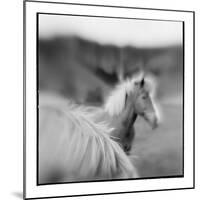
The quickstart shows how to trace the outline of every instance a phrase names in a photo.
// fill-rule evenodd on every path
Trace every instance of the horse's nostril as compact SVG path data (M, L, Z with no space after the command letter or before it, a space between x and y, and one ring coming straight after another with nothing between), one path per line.
M124 147L124 151L127 152L131 150L131 146L129 145L125 145Z

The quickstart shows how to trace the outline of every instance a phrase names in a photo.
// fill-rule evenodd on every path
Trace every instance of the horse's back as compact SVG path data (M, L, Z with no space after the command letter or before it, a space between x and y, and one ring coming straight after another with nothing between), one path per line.
M50 98L45 104L45 99L41 99L42 101L39 108L39 181L42 183L51 181L55 182L58 181L62 181L65 174L65 168L64 170L65 162L64 164L67 148L63 148L67 142L70 130L72 131L73 125L70 121L70 119L66 119L66 115L62 111L60 106L56 106L55 102L51 102Z
M107 134L108 130L104 127L89 118L85 114L82 110L71 105L71 103L65 98L57 96L41 95L39 101L39 183L50 183L72 181L78 181L99 179L118 178L127 178L136 176L134 169L128 158L118 144L111 140ZM89 116L93 116L89 110L91 109L86 109Z

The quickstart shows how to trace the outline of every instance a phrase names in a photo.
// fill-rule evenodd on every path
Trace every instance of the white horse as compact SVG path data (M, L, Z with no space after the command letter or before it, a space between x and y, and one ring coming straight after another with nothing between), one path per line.
M126 151L130 150L133 138L134 131L132 126L136 119L137 115L144 117L154 128L157 124L157 118L149 93L149 85L143 80L134 78L118 85L108 98L103 108L96 108L76 105L64 98L52 95L40 94L39 97L39 184L50 183L106 179L134 178L138 177L137 171L123 150L123 147Z

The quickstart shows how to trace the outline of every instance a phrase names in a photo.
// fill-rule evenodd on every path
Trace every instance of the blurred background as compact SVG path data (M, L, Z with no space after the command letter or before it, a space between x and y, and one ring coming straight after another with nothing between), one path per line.
M59 15L55 15L39 14L39 64L38 68L39 76L39 91L49 91L62 94L68 98L72 98L75 102L87 105L101 106L108 95L113 89L116 84L133 75L141 69L155 78L157 83L156 99L159 105L162 116L162 120L158 128L152 131L143 119L138 118L135 124L136 136L133 146L132 152L135 164L141 177L151 177L174 176L183 175L183 153L182 149L183 141L183 131L182 127L183 113L183 47L182 22L133 19L102 18Z

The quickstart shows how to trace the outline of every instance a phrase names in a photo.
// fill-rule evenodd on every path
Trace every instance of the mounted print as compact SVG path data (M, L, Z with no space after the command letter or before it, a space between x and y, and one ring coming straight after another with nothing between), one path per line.
M117 6L27 1L24 4L24 137L24 199L94 195L100 195L152 191L194 188L194 105L193 101L194 93L193 83L194 73L194 12L190 11L138 8Z

